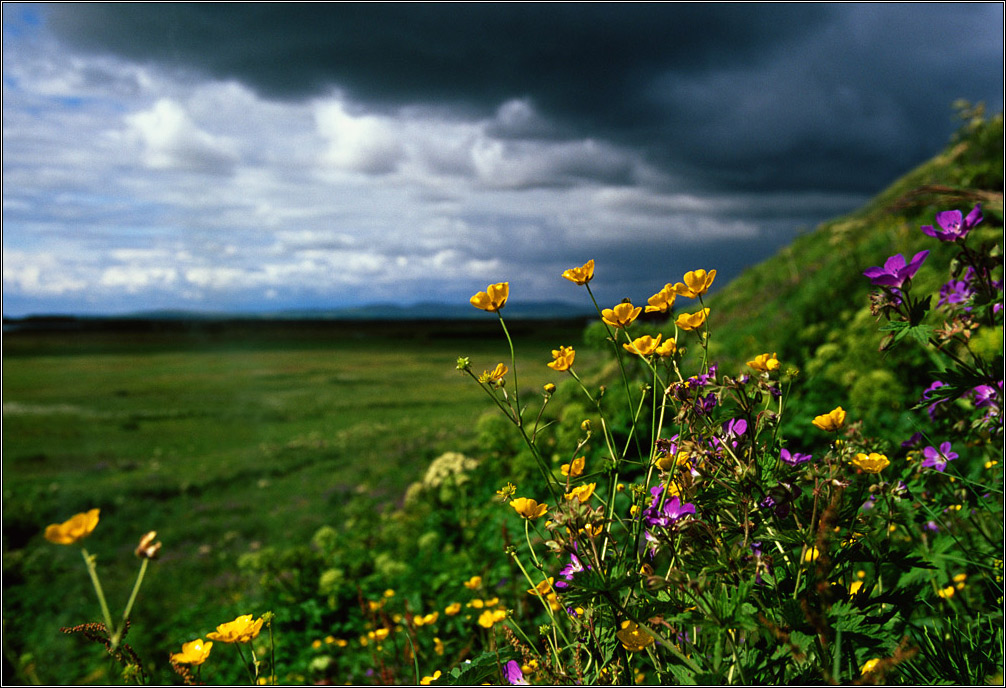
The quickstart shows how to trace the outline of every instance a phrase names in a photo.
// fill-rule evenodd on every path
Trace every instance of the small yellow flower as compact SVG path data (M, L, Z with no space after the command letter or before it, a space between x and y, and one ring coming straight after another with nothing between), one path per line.
M550 396L555 393L556 389L556 385L553 383L546 383L543 387L543 391L546 395Z
M764 372L768 372L780 369L780 363L775 352L771 354L765 353L757 355L753 360L747 362L748 366L758 371Z
M464 582L463 584L467 589L474 590L479 588L482 584L482 576L474 575L469 580Z
M874 671L881 660L878 658L872 658L864 663L861 668L861 674L864 675L868 674Z
M99 518L99 509L95 508L86 512L77 514L61 524L51 524L45 529L44 536L47 540L55 544L68 545L74 544L90 535L97 525Z
M623 348L631 353L641 356L648 356L655 353L660 343L662 335L658 334L655 338L648 335L637 338L630 343L624 343Z
M373 638L379 642L385 640L389 635L391 631L387 628L380 628L373 631Z
M648 298L648 304L645 308L645 313L656 312L667 312L673 305L677 295L673 285L668 283L659 292Z
M667 339L656 349L655 353L662 357L669 357L677 353L677 349L676 340L672 339Z
M603 526L597 526L591 523L586 523L582 529L580 529L579 533L584 534L591 538L595 538L600 535L603 531Z
M441 670L437 670L431 675L425 676L420 680L420 685L430 685L433 681L437 680L441 675Z
M940 598L949 599L953 597L955 593L955 589L953 585L950 585L937 591Z
M549 577L546 579L541 581L533 588L527 590L527 593L532 595L539 594L545 596L552 592L552 585L554 581L554 577Z
M481 383L497 383L504 378L508 371L508 367L501 362L499 362L493 371L485 371L479 376L478 381Z
M642 307L633 307L631 303L627 302L623 302L610 309L602 309L602 320L611 327L620 328L625 328L630 324L639 316L642 311Z
M581 456L573 459L571 463L562 465L561 468L562 475L572 478L579 477L583 473L585 466L585 457Z
M548 508L547 504L538 504L536 500L522 497L514 499L510 502L510 506L514 508L519 515L529 520L533 520L539 518L545 514Z
M436 622L439 616L439 612L435 611L428 614L421 616L417 615L414 619L414 622L416 626L430 625Z
M861 589L864 585L864 582L861 580L857 580L852 582L849 588L849 596L854 597Z
M814 546L809 548L805 551L803 559L805 563L810 563L816 561L819 556L819 552L818 547Z
M835 432L842 428L846 419L846 411L840 406L827 413L815 417L812 422L816 427L827 432Z
M596 488L596 483L589 483L574 488L569 492L565 494L566 501L578 500L581 504L588 502L592 496Z
M676 323L677 327L683 330L688 331L694 330L699 328L704 324L709 312L710 308L705 308L693 314L684 313L678 316Z
M253 621L253 614L238 616L234 621L218 625L216 631L206 634L209 639L226 643L247 643L257 637L264 622L263 618Z
M504 307L508 298L509 290L509 286L508 281L489 285L486 291L476 293L470 300L471 304L477 308L489 312L494 312L498 311Z
M385 590L383 594L385 598L390 598L395 596L395 590L390 588Z
M582 267L566 269L561 276L579 285L585 285L592 280L594 273L594 260L590 259Z
M171 654L170 661L175 664L189 664L195 666L203 664L208 657L213 646L213 642L204 642L201 638L187 643L183 643L181 652Z
M654 643L654 638L640 628L636 622L630 620L622 621L621 630L616 632L616 636L626 650L633 652L637 652L642 650Z
M965 586L967 577L967 573L956 574L953 578L953 580L956 585L957 590L962 590Z
M695 298L706 293L714 281L716 274L716 269L708 271L703 269L686 272L683 278L685 284L675 283L674 288L677 294L689 298Z
M547 366L557 371L561 372L569 370L573 365L575 357L575 350L570 346L560 346L559 350L552 350L553 361L547 363Z
M856 457L849 463L867 473L875 474L880 472L885 468L891 464L885 455L873 452L868 455L864 453L857 453Z
M476 598L469 602L466 606L477 609L481 609L485 607L484 600Z
M458 614L461 610L461 604L458 602L453 602L444 609L446 616L453 616Z
M504 503L510 500L514 495L516 490L516 486L509 482L500 489L496 491L496 494L500 499Z
M479 617L478 624L487 629L506 618L506 610L490 610L486 609Z
M442 656L444 653L444 644L439 637L434 637L434 651L438 656Z

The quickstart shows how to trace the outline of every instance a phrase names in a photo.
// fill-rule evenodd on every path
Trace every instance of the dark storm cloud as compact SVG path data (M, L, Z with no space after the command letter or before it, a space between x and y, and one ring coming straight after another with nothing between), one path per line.
M266 97L288 100L311 98L336 87L373 109L438 103L484 115L510 99L528 98L548 121L515 118L511 123L516 137L591 136L644 151L651 162L699 186L873 191L940 148L952 130L950 104L955 98L984 99L997 109L1002 107L1002 4L903 5L737 4L163 4L66 4L51 7L50 24L64 40L81 49L169 65L213 77L238 79Z

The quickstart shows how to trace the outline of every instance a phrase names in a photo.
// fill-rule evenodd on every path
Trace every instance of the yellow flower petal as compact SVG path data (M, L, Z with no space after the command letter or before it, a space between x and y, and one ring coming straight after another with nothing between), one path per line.
M579 285L585 285L590 282L594 275L594 260L590 259L582 267L566 269L561 276Z
M496 312L503 308L508 298L509 288L508 281L489 285L486 291L476 293L470 300L471 304L477 308L490 312Z
M49 541L55 544L71 545L87 537L92 533L99 521L99 509L95 508L83 513L78 513L66 521L60 524L51 524L45 529L44 537Z

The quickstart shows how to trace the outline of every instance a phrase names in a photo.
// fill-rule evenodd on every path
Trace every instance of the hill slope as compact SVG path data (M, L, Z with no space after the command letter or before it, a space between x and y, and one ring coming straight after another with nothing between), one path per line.
M862 272L899 252L909 257L926 248L932 252L913 282L922 294L937 290L949 278L948 267L956 249L922 234L920 225L933 225L935 212L957 208L966 213L980 202L985 219L968 240L969 246L991 241L1002 247L1003 207L1003 119L1001 113L989 119L978 116L964 126L944 152L899 179L860 210L822 225L767 260L749 269L710 298L711 351L726 371L742 370L745 361L762 352L777 352L785 368L794 367L802 371L795 389L800 411L791 417L797 435L815 413L824 413L840 403L856 418L869 418L877 430L903 431L909 428L899 399L915 398L931 383L934 364L918 347L905 346L885 354L876 353L881 339L876 320L869 312L868 295L872 288ZM1001 327L998 334L988 332L976 345L1002 355Z

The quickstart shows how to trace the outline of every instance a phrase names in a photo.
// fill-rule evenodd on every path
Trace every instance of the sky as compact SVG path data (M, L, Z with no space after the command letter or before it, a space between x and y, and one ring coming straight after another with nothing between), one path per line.
M132 313L160 309L239 312L430 302L461 304L488 284L508 280L512 301L559 301L589 305L581 288L559 277L563 270L595 259L594 291L603 307L628 298L639 304L690 269L718 269L717 287L825 220L853 210L908 170L942 150L957 127L952 103L959 98L1003 108L1003 4L255 4L4 4L3 13L3 315Z

